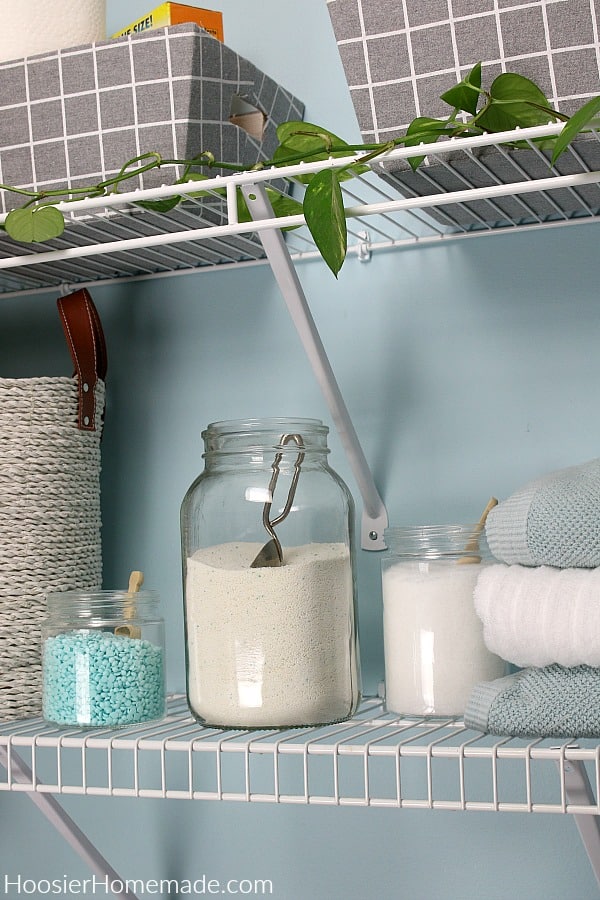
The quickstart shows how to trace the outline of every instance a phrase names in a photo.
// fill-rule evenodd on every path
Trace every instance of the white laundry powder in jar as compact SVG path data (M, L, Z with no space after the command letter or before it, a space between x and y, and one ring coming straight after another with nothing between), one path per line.
M186 604L188 699L193 712L206 724L235 727L278 727L329 723L349 717L358 702L358 666L352 638L353 616L353 576L348 547L341 543L315 543L284 549L284 566L249 568L262 545L254 542L233 542L200 549L187 559Z
M387 710L406 715L462 716L472 688L477 682L492 680L505 675L505 662L486 648L483 638L483 626L474 609L473 591L482 566L478 564L459 564L455 561L421 560L396 563L385 569L382 576L384 615L385 683Z

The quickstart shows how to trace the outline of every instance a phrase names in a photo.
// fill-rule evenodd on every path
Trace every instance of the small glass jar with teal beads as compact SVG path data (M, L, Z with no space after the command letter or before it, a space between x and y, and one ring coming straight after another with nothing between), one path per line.
M42 712L45 720L58 725L86 727L121 727L159 719L165 715L165 668L164 623L159 614L159 600L157 592L144 590L133 593L123 590L72 590L47 595L48 616L42 625Z

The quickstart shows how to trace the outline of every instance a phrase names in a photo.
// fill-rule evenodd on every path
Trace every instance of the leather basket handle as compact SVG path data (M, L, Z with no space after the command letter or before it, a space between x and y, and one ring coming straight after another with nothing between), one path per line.
M105 339L101 323L96 308L88 291L84 288L58 299L57 304L61 321L78 380L78 429L89 431L96 431L95 387L98 380L104 380L107 372L107 359Z

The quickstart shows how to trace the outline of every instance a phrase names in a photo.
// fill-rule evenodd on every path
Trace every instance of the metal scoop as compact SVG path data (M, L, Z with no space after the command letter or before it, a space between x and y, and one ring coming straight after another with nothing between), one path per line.
M268 489L269 500L264 504L262 518L263 524L271 539L261 549L251 564L250 568L271 567L279 567L283 565L283 551L279 540L274 530L275 526L280 524L288 515L292 506L300 473L300 467L305 455L303 439L300 434L283 434L280 439L279 446L283 448L289 441L294 441L299 448L299 452L294 465L294 471L285 505L281 513L275 518L271 520L270 515L273 497L279 474L279 467L283 454L282 450L276 454L272 467L272 474Z

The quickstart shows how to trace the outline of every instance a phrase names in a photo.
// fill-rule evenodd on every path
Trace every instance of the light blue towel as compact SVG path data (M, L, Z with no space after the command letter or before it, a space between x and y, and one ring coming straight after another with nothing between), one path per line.
M600 458L589 462L554 472L528 483L490 511L486 521L486 535L491 552L499 561L528 566L580 567L591 568L600 566Z
M525 737L600 737L600 669L584 665L569 668L555 664L540 668L527 668L494 681L479 683L472 691L464 715L465 725L476 730L498 735Z

